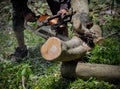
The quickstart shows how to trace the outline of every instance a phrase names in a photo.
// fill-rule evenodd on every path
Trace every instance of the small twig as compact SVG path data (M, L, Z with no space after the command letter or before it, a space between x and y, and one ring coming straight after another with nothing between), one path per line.
M113 33L112 33L104 37L104 39L106 39L114 35L116 35L120 33L120 32L115 32Z
M22 76L22 85L23 89L27 89L25 87L25 76Z

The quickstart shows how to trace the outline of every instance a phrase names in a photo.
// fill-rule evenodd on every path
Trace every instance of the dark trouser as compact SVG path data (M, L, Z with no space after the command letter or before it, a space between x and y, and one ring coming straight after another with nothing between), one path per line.
M13 22L13 29L15 33L17 41L18 41L18 47L22 48L20 49L25 49L26 48L24 40L24 31L23 33L24 29L24 18L27 13L31 12L31 11L27 6L27 1L29 0L11 0L12 5L13 9L13 20L12 18Z
M17 32L21 31L20 32L24 30L24 19L25 15L29 12L31 12L31 11L27 6L27 1L29 0L11 0L11 1L13 8L13 30L15 31L19 31Z
M60 4L57 2L53 0L47 0L47 2L53 15L56 15L57 13L60 9Z

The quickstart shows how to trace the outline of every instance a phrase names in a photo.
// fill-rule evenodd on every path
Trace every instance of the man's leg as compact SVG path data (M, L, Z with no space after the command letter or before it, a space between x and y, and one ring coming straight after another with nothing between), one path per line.
M26 56L27 56L28 51L24 41L24 20L25 16L29 13L31 13L31 11L27 6L27 1L29 0L11 0L12 5L13 9L13 29L15 33L18 44L18 47L16 49L14 54L12 54L12 61L18 61L22 58Z
M60 4L61 3L57 2L57 0L56 1L54 0L46 0L48 4L53 15L56 15L57 13L60 9Z

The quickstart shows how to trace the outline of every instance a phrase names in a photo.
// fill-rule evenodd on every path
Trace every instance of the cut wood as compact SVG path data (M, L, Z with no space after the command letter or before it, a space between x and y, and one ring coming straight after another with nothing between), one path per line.
M93 64L83 63L71 61L72 62L63 62L61 66L61 73L63 77L72 78L76 78L78 77L82 79L86 79L84 80L91 78L89 77L94 77L99 80L102 80L112 82L119 83L120 81L120 66L111 65L101 64Z
M41 53L44 59L51 61L68 61L78 59L83 55L89 50L91 49L88 45L79 38L75 36L73 36L73 38L71 40L67 41L63 41L58 38L54 37L50 37L45 43L46 44L43 44L40 50L41 50Z
M85 55L86 52L91 50L92 48L90 47L91 43L93 44L94 46L94 43L101 43L102 36L101 35L102 33L100 27L97 25L93 25L89 31L89 32L86 33L90 33L93 37L93 39L90 41L93 41L93 42L90 42L89 38L88 40L88 38L89 37L85 38L86 36L83 35L81 39L81 37L76 35L71 38L70 40L66 41L60 40L59 38L55 37L51 37L44 43L46 44L43 44L40 50L41 50L41 53L44 59L51 61L69 61L79 59L81 58L81 56ZM84 38L85 40L87 39L87 41L84 42ZM85 29L84 27L83 29Z

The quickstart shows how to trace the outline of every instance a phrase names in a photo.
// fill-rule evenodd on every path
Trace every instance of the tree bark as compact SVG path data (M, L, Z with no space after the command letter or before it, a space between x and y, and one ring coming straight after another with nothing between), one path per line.
M89 14L88 16L89 11L88 4L88 0L71 0L71 7L73 8L73 12L77 12L72 16L73 28L73 30L77 32L83 33L87 30L85 29L81 29L82 25L86 27L86 25L89 21Z
M71 38L73 39L66 41L60 40L59 38L55 37L51 37L44 43L46 44L43 44L40 50L42 55L44 59L51 61L69 61L78 59L82 56L85 55L86 52L91 50L92 49L91 47L91 43L94 44L92 45L101 43L101 39L102 39L101 35L102 33L100 27L97 25L93 25L93 28L92 26L88 33L93 33L93 37L92 42L91 42L88 40L90 39L86 39L89 41L85 41L84 43L84 40L80 37L76 35ZM85 38L83 34L82 38ZM82 28L85 29L87 28ZM88 42L89 42L90 42L89 44Z
M79 58L83 55L89 50L91 50L91 48L84 42L79 38L77 36L73 36L73 38L71 40L67 41L63 41L58 38L54 37L50 37L45 43L45 44L42 45L41 49L41 53L44 59L51 61L67 61L74 60Z
M119 83L120 81L120 66L109 65L103 64L92 64L84 63L76 62L70 61L72 62L63 62L61 66L61 73L63 77L70 78L76 78L78 77L82 79L86 79L84 80L91 78L89 77L94 77L99 80L102 80L112 82Z

